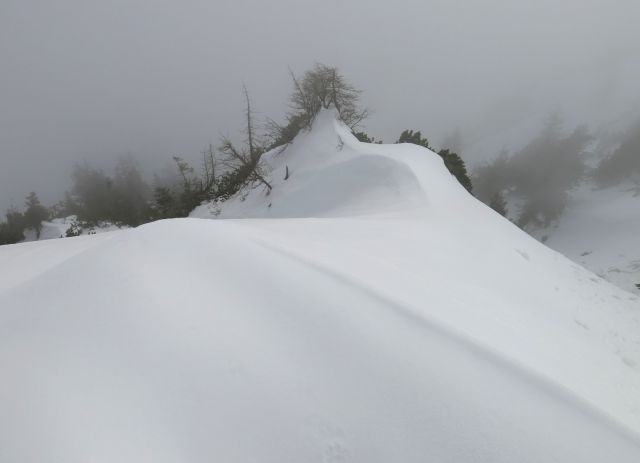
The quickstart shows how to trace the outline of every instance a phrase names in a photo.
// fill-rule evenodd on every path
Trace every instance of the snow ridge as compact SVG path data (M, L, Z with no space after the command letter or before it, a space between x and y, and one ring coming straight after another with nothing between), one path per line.
M637 462L640 456L640 303L635 296L612 286L531 238L470 196L446 170L439 156L413 145L371 145L358 142L330 113L321 113L312 130L301 134L289 147L265 154L265 170L274 189L268 194L257 186L221 204L202 205L187 219L166 220L102 235L0 247L0 370L5 374L0 389L0 460L25 462L112 461L316 461L597 462L608 461Z

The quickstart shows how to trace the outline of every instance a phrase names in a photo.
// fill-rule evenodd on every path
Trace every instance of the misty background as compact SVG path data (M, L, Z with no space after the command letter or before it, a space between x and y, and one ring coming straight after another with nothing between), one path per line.
M457 131L462 155L471 167L496 157L502 148L516 150L528 142L551 112L561 113L569 129L584 123L592 130L621 130L635 123L640 112L640 27L640 3L632 0L489 1L415 1L371 2L362 0L309 2L288 0L219 2L199 0L175 1L114 0L106 3L82 0L36 1L2 0L0 8L0 211L14 205L21 207L28 192L34 189L45 204L56 202L69 187L73 162L84 160L110 171L117 157L132 154L148 174L159 171L175 154L194 161L209 143L218 144L220 135L238 136L243 110L242 83L246 83L258 114L283 121L291 88L288 67L300 75L317 61L336 67L362 92L362 103L373 111L363 128L371 135L393 143L404 128L420 129L435 147L442 147Z

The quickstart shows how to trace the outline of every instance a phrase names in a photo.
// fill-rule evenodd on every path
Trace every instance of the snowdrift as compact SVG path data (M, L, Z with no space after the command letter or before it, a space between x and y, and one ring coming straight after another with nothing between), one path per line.
M532 239L470 196L446 170L437 155L413 145L372 145L360 143L327 112L319 117L311 132L301 134L291 146L265 155L265 170L274 188L269 195L259 186L223 203L200 206L190 219L160 221L133 229L91 236L0 247L0 462L104 461L109 462L291 461L424 462L570 462L640 462L640 303L636 297L613 286Z

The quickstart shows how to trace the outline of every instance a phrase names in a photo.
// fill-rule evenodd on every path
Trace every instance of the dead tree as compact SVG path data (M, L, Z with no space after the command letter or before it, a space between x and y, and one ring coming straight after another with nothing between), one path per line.
M212 194L214 191L216 183L216 164L215 151L213 145L209 144L208 148L202 151L203 160L202 161L202 177L200 181L200 189L207 194Z
M314 68L304 74L302 80L298 80L290 69L290 72L294 86L294 90L290 100L292 111L289 119L302 117L304 126L309 127L322 108L327 109L332 106L337 110L340 120L353 129L368 116L368 110L358 108L359 97L361 92L351 85L338 71L335 67L331 67L321 64L316 64Z
M223 137L219 150L223 156L222 163L236 175L235 181L236 185L234 189L238 189L245 185L257 182L262 184L268 189L268 193L272 190L272 186L266 179L263 173L260 161L262 155L265 151L258 141L255 130L254 117L248 92L244 84L243 89L246 105L245 111L246 123L246 148L237 148L228 137Z

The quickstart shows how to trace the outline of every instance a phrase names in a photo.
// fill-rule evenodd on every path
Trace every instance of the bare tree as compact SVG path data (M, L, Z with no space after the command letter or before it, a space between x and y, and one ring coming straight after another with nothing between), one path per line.
M247 142L249 149L249 157L252 159L258 156L257 151L254 146L254 142L253 113L251 108L251 104L249 96L248 91L245 84L243 82L243 92L245 97L246 105L245 115L246 119L247 129L246 127L247 138Z
M313 69L306 72L300 80L290 68L289 72L293 85L293 91L290 98L290 110L287 116L286 124L282 125L271 119L267 120L266 129L267 135L270 139L269 148L284 147L290 143L302 129L309 129L318 113L323 109L327 109L333 106L337 111L340 119L353 131L369 114L367 110L358 107L358 103L361 92L348 83L335 67L331 67L321 64L316 64Z
M305 73L302 80L298 80L292 71L290 71L294 86L294 90L290 100L292 112L289 119L302 116L304 127L309 127L320 110L333 106L337 111L341 120L352 129L368 116L368 110L358 108L359 97L361 92L354 87L338 72L337 68L317 63L313 69Z
M202 161L202 177L200 181L200 189L204 192L212 194L216 184L216 164L215 151L213 145L209 144L208 148L202 151L203 160Z
M245 109L246 127L246 148L237 148L228 137L223 137L221 145L219 149L223 156L222 163L237 174L236 181L239 187L251 183L258 182L267 187L269 193L273 186L267 181L262 171L260 160L262 155L265 151L259 142L255 129L254 116L251 105L249 94L245 85L243 85L243 89L246 105Z

